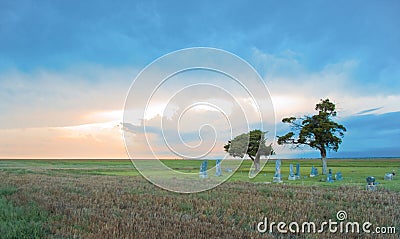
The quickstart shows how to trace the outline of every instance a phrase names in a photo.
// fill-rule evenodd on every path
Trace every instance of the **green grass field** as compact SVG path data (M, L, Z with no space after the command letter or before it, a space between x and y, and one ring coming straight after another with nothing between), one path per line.
M400 158L384 158L380 159L328 159L328 168L332 169L333 174L340 171L343 175L343 180L332 183L323 182L327 176L321 175L310 179L309 174L312 166L316 166L321 174L321 161L318 159L308 159L282 160L281 172L285 184L296 185L315 185L327 187L334 187L346 185L351 186L358 186L363 189L366 183L365 180L367 176L374 176L382 188L396 191L400 191ZM63 173L120 176L140 176L139 172L136 170L130 160L0 160L0 170L15 173L33 173L46 174ZM237 171L228 181L257 182L271 182L275 169L275 160L269 160L261 172L254 179L249 179L248 175L251 165L251 160L245 160ZM196 160L163 160L164 164L175 170L190 173L198 173L200 165L202 161ZM292 181L287 180L290 164L296 165L299 162L301 166L300 171L302 176L300 180ZM385 173L394 171L397 173L398 177L394 177L393 181L385 181L384 178ZM215 166L214 160L209 160L209 169ZM210 173L211 178L214 173ZM221 167L224 168L224 162Z
M344 179L331 183L324 182L326 176L309 177L310 169L314 164L321 173L321 162L317 159L283 160L281 168L283 183L271 183L275 168L275 161L269 161L259 175L252 179L247 178L252 161L245 161L227 182L213 189L204 192L186 195L163 190L146 181L134 167L130 160L0 160L0 238L204 238L321 238L398 238L400 230L400 159L328 159L328 167L334 172L342 172ZM324 219L333 218L339 210L346 210L352 220L362 221L367 219L376 225L393 226L397 228L396 235L377 236L362 234L339 235L326 233L321 235L307 234L261 234L255 229L257 222L265 216L272 220L297 221L313 220L318 222ZM183 172L198 173L201 160L166 160L162 162L175 170ZM294 181L287 180L290 163L301 165L301 179ZM367 192L365 188L367 176L374 176L379 183L377 192ZM397 174L392 181L383 180L384 174L395 170ZM214 177L214 162L209 159L210 177ZM226 161L221 163L223 170L230 163Z

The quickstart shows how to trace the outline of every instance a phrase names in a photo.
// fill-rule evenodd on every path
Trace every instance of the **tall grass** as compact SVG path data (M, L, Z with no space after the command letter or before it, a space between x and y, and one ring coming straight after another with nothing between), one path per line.
M10 186L1 185L0 190L0 237L6 239L10 238L11 239L16 238L14 239L35 238L44 238L48 232L45 228L45 224L47 220L47 213L39 208L36 203L30 202L25 205L20 206L16 205L11 201L6 198L17 192L17 188Z
M384 190L369 192L353 186L325 187L276 184L266 184L247 182L228 182L212 190L200 193L187 195L168 192L153 185L140 177L120 176L80 175L14 174L0 171L0 176L6 184L17 185L18 191L12 193L11 199L23 204L33 200L50 213L49 229L52 237L59 238L209 238L375 238L371 235L347 234L302 234L260 234L256 229L257 223L265 217L272 221L297 222L311 221L318 222L333 219L339 210L345 210L348 214L349 220L362 222L367 220L377 226L391 226L400 227L400 209L398 205L400 193ZM386 236L386 238L397 238L399 234Z

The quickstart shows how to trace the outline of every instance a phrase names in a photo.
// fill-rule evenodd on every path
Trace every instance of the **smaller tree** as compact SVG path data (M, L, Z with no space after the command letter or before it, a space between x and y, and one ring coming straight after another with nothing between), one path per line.
M265 134L267 133L260 130L253 130L248 133L245 133L237 136L231 140L224 146L224 150L234 157L238 157L243 158L246 154L250 157L254 164L256 173L260 171L260 156L268 156L273 154L272 144L266 146Z
M342 125L331 120L331 118L336 116L337 112L335 110L335 104L331 102L327 99L323 100L321 98L321 102L316 104L315 110L317 110L318 114L310 116L305 116L301 118L291 117L283 118L281 122L290 124L292 130L283 136L278 136L278 145L289 144L299 147L301 145L306 145L312 148L319 150L321 157L323 168L322 173L326 175L327 167L327 150L337 151L342 142L342 138L347 129Z

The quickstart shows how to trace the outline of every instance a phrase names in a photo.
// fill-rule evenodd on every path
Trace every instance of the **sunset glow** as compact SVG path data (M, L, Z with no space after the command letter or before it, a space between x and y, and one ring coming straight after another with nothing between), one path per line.
M223 74L212 71L188 71L169 78L161 73L175 63L166 63L147 75L135 93L139 101L148 101L144 92L158 89L152 82L167 79L149 102L130 102L130 111L125 113L134 119L123 126L125 101L130 88L143 69L161 56L183 48L208 47L231 52L250 64L259 74L269 93L258 97L255 101L274 104L274 117L270 114L263 124L267 127L274 126L277 135L281 135L289 129L281 123L283 117L313 114L315 105L321 99L327 98L336 103L338 114L337 121L348 128L339 152L329 152L329 157L381 157L400 156L397 140L400 135L400 62L398 2L359 4L354 2L343 4L326 2L316 12L314 1L298 3L290 9L274 3L245 4L207 3L203 7L185 8L181 4L153 3L138 1L127 3L123 10L116 15L110 3L89 3L90 8L70 11L65 10L66 3L47 1L23 3L9 1L0 5L0 47L0 158L127 158L123 133L135 139L135 155L145 158L155 157L146 144L146 137L155 144L153 149L161 158L168 154L162 137L173 137L170 147L190 153L192 149L186 148L176 135L178 119L182 141L195 146L202 140L204 147L216 144L209 157L220 158L226 155L222 147L231 137L229 127L240 132L259 127L257 123L259 110L255 102L237 82ZM275 146L280 157L319 157L317 152ZM237 70L237 66L231 62L201 57L197 60L222 64L228 72ZM246 116L246 124L240 123L241 105L250 106ZM181 109L197 102L209 103L196 105L180 118ZM207 80L209 87L218 83L217 91L204 86L188 87ZM267 138L273 141L276 136L271 130ZM357 9L357 14L342 9ZM186 57L183 62L191 62L192 58ZM233 122L225 121L228 115ZM252 78L244 75L242 80ZM80 8L71 4L71 9Z

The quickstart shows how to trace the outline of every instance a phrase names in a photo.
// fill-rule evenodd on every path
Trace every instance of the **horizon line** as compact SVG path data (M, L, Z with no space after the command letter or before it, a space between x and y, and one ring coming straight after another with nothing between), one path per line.
M133 159L125 158L0 158L0 160L72 160L70 161L79 160L96 160L100 161L111 160L130 160L128 161L135 160L219 160L214 158L197 159L193 159L171 158L162 158L164 159L148 158ZM400 156L374 156L370 157L327 157L328 161L330 159L336 160L335 159L341 160L348 159L400 159ZM314 160L316 159L321 160L320 156L319 158L313 157L301 157L297 158L271 158L267 160L278 160L276 159L285 160ZM226 158L222 160L249 160L251 159L231 158Z

